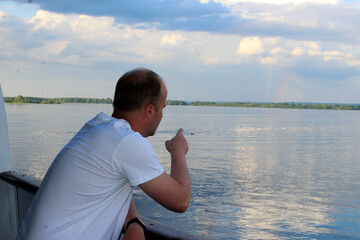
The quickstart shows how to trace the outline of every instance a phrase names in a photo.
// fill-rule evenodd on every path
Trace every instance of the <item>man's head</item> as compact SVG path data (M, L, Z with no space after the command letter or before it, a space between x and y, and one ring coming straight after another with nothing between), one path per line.
M114 108L114 117L123 118L129 122L134 131L138 131L145 137L154 135L155 132L162 118L162 110L166 105L167 89L161 77L153 71L142 68L138 68L124 74L117 82L113 104Z
M118 81L116 87L113 104L114 109L123 112L138 110L144 105L151 103L155 105L159 99L161 94L161 87L163 83L162 79L159 75L152 71L147 69L142 68L138 68L125 73Z

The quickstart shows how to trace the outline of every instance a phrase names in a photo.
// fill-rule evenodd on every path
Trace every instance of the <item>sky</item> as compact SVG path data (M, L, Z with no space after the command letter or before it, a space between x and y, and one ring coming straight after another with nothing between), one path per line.
M197 101L303 102L334 103L360 103L360 1L328 0L178 0L134 0L130 1L112 0L105 1L73 0L52 1L44 0L26 0L6 1L0 0L0 82L4 96L71 97L112 98L116 82L125 71L140 67L149 68L163 77L168 89L168 99L174 100Z

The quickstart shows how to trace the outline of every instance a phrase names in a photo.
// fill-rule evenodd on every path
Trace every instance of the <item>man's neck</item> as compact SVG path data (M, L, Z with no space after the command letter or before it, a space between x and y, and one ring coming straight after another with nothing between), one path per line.
M143 137L144 135L144 124L142 124L142 120L141 111L134 111L122 112L115 109L112 115L112 117L119 119L123 119L127 121L130 125L132 130L136 132L139 132Z

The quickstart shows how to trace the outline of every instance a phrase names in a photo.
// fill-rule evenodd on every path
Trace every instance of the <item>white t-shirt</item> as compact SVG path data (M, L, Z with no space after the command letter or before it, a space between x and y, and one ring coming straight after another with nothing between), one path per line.
M105 240L110 239L118 239L132 199L133 187L153 179L162 174L164 170L161 166L155 153L149 142L138 133L132 131L128 122L100 113L86 124L60 152L51 165L32 203L24 220L18 239L38 240L93 239Z

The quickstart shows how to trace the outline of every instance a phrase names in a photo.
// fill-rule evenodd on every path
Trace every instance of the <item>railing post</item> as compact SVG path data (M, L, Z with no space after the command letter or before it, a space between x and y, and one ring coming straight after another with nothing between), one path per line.
M17 234L19 225L18 207L17 206L18 202L17 195L17 188L0 179L0 227L1 239L7 240L11 240L15 238Z
M15 238L17 234L17 230L19 226L19 218L17 208L18 201L17 200L17 188L13 186L8 184L2 180L0 180L0 228L1 238L7 240L7 239L11 240ZM0 173L6 171L11 171L11 165L9 147L8 131L4 99L2 94L1 83L0 86Z

